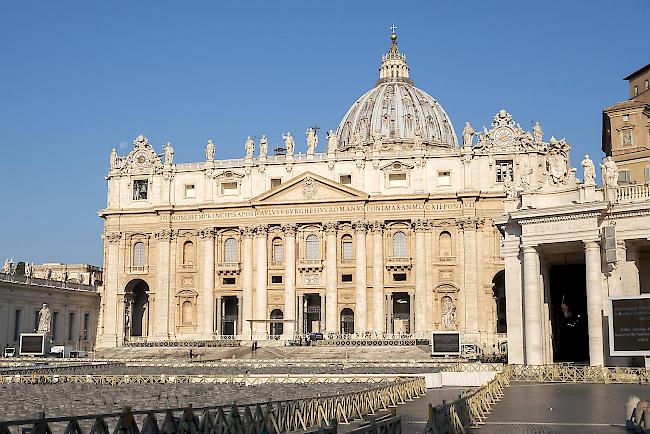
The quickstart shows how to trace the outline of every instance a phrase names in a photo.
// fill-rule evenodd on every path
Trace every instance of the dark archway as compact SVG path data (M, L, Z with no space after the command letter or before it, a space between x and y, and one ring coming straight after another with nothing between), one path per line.
M341 320L340 333L343 334L354 334L354 311L350 308L344 308L340 313L340 322Z
M503 270L496 273L492 280L492 286L493 294L496 305L496 329L497 333L507 333L506 310L505 276L505 271Z
M125 334L128 336L140 337L148 335L149 321L149 286L143 279L134 279L127 284L125 288L125 316L124 320L125 330Z
M283 331L283 323L281 322L276 323L271 321L270 326L270 336L278 336L282 335ZM270 314L270 320L279 320L283 319L283 311L280 309L273 309Z

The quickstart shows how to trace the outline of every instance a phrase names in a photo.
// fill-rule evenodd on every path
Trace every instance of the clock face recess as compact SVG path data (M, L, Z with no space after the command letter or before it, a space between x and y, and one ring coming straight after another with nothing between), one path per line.
M148 163L148 158L145 152L137 152L134 156L133 160L135 165L140 168L146 166Z
M505 127L502 127L497 129L494 133L494 137L497 144L502 145L508 145L512 143L514 139L514 135L513 131L509 128Z

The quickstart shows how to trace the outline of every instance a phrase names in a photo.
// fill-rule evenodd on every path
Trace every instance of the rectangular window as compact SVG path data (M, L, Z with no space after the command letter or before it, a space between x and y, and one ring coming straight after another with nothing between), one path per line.
M21 317L22 311L20 310L16 310L15 312L14 333L14 341L19 341L21 329Z
M56 341L58 337L57 332L57 328L58 318L59 312L55 311L54 311L52 315L52 337L53 341Z
M345 260L349 260L353 259L353 244L351 240L351 239L347 240L342 241L342 258Z
M271 283L276 284L281 284L283 281L283 276L279 275L275 275L271 276Z
M393 276L393 281L396 282L403 282L407 280L407 276L406 273L394 273Z
M339 179L341 184L346 185L351 185L352 181L351 180L351 175L340 175Z
M646 79L645 82L645 88L646 92L648 90L650 90L650 81Z
M283 245L279 243L274 243L273 246L273 261L278 262L282 262L284 261L283 254Z
M195 186L194 184L187 184L189 185L185 185L185 197L188 198L194 198L196 197L196 193Z
M451 175L449 171L441 171L439 172L438 173L438 186L450 186L451 184Z
M352 282L352 274L342 274L341 277L341 282Z
M618 181L621 183L629 183L630 181L630 171L628 170L622 170L620 171L619 172L619 177Z
M501 161L496 161L496 182L505 182L506 176L509 173L512 178L512 171L513 165L512 160L503 160Z
M638 86L635 85L634 88L634 96L638 96L639 92L638 91Z
M148 196L148 180L133 180L133 200L147 200Z
M389 174L389 186L392 187L406 187L407 185L407 174L405 173L393 173Z
M224 195L237 195L238 193L238 183L236 182L225 182L221 184L221 194Z
M84 315L83 335L83 339L86 340L88 339L88 333L90 326L89 322L90 316L91 315L87 313L85 314Z
M650 183L650 167L646 167L645 169L644 167L644 179L645 183Z
M236 278L232 277L224 277L223 280L223 285L234 285L236 282Z
M625 121L629 121L629 116L630 115L626 114L624 115L623 116L623 120Z
M75 313L71 312L70 314L69 312L69 326L68 341L72 341L74 339L73 332L73 331L75 327Z
M274 188L280 185L282 181L281 178L272 178L271 181L271 188Z

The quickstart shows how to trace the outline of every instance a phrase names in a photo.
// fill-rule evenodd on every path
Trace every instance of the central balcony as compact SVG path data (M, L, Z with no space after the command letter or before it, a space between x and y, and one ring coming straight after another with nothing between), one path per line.
M386 260L386 265L385 265L388 270L395 271L408 270L412 268L412 258L408 257L387 257Z
M217 274L222 275L238 275L241 271L241 262L217 262L215 267Z
M323 267L323 261L319 259L300 259L298 262L298 269L303 272L306 271L322 271Z

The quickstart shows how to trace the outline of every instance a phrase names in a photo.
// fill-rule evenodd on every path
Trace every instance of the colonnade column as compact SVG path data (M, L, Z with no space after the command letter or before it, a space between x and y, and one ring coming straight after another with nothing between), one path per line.
M174 237L174 233L172 229L164 229L154 233L157 240L157 268L156 302L155 305L156 309L154 329L156 338L161 339L169 339L170 309L169 288L170 256L170 247L171 241Z
M284 261L285 307L284 318L288 320L296 320L296 241L295 243L296 227L293 223L281 226L284 232ZM284 323L283 331L286 337L292 337L296 329L296 324L292 322Z
M216 325L215 330L216 328L216 332L220 337L223 333L222 326L222 318L223 308L222 297L217 295L216 300Z
M525 307L524 311L525 315L525 344L526 364L531 365L541 365L543 360L542 347L542 317L541 298L542 296L539 285L539 258L537 250L534 246L523 246L524 262L524 295Z
M508 363L513 364L524 364L523 316L522 301L521 272L521 262L519 256L518 240L516 246L504 246L502 253L505 259L505 273L506 309L508 353Z
M594 241L585 241L585 250L586 284L589 348L590 366L603 366L604 362L603 333L603 319L602 314L603 302L602 297L601 264L600 247L598 243Z
M422 333L427 330L426 311L426 251L425 232L428 226L426 220L416 220L413 225L415 233L415 303L410 303L411 311L415 313L415 325L411 324L411 332ZM410 300L413 301L412 295Z
M119 302L117 298L118 289L119 259L119 244L123 234L119 232L113 232L104 234L104 239L108 246L105 266L106 284L105 284L103 305L104 309L102 313L103 324L101 346L110 347L119 345L117 332L120 328L118 326L120 320L117 307ZM7 317L15 311L12 307L8 312ZM6 330L10 330L9 325Z
M478 300L477 277L476 232L478 219L471 217L460 221L459 225L463 230L464 277L465 307L465 327L467 332L474 333L478 333Z
M367 272L366 249L366 222L360 221L354 222L355 242L355 296L356 300L355 315L355 324L354 328L355 332L365 333L368 329L367 324Z
M383 245L382 223L378 222L374 222L369 226L372 232L373 248L373 257L372 261L373 275L372 281L373 285L372 299L373 307L373 319L372 323L374 332L381 333L386 331L385 303L384 290L384 280Z
M202 298L201 302L202 328L204 339L212 339L215 330L214 317L214 284L215 266L214 255L215 245L214 232L213 228L207 228L199 231L199 235L202 240L203 248L203 265L202 269L203 273Z
M267 288L268 271L267 266L267 245L268 227L265 225L260 225L255 228L256 232L256 282L255 305L255 319L260 320L267 319L267 303L268 299ZM266 323L257 323L254 327L254 339L266 339L267 335Z
M393 308L393 294L394 293L390 292L387 295L387 315L386 319L387 323L386 329L387 327L387 333L394 333Z
M324 226L326 237L326 323L325 328L326 332L337 333L337 235L337 228L338 224L335 222L326 222Z
M325 330L324 322L326 311L326 299L325 294L321 293L320 294L320 314L319 321L320 325L319 326L319 332L323 333Z
M238 308L237 317L237 326L235 332L236 335L242 335L243 317L242 295L237 295L237 310Z
M253 231L251 227L244 227L242 231L242 293L243 303L242 334L245 339L252 339L251 330L251 325L249 320L253 319L253 235Z
M297 296L298 301L297 306L298 307L297 312L297 321L298 319L297 327L297 331L300 335L304 333L304 326L303 328L304 320L304 305L303 301L305 296L301 294Z

